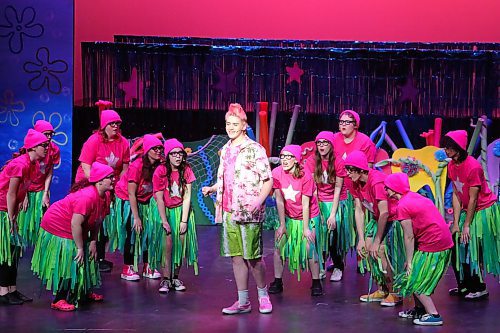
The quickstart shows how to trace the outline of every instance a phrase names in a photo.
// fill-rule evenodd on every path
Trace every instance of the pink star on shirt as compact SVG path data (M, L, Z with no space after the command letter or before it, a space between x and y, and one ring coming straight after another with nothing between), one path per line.
M294 63L293 67L286 67L286 72L287 72L289 76L287 80L287 84L291 83L291 82L295 81L299 84L301 84L301 77L304 73L304 69L303 71L299 66L297 62L294 62Z

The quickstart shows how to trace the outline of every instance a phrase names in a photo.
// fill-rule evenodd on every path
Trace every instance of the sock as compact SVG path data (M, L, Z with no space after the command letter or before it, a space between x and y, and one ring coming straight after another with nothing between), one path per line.
M258 295L259 298L263 297L267 297L269 296L268 294L268 290L267 285L263 288L261 288L257 287Z
M178 279L179 275L178 274L174 274L173 279Z
M431 315L435 318L439 318L441 316L438 314L433 314Z
M276 278L275 276L274 282L277 284L282 284L282 278Z
M240 306L242 306L248 304L249 301L248 290L244 290L240 291L239 289L238 294L238 302Z
M312 279L312 285L313 287L317 286L321 286L320 280L318 279Z

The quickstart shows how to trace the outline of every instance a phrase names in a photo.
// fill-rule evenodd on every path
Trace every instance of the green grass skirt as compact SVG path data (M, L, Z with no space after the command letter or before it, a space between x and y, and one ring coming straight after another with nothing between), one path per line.
M319 255L318 249L317 238L315 244L309 244L309 250L307 250L308 241L303 235L303 221L294 219L286 218L286 233L279 242L276 243L276 247L279 249L282 260L287 261L289 270L293 275L296 271L299 282L301 271L309 271L309 264L308 260L311 259L318 261L321 268L322 262L322 255ZM318 216L309 220L309 230L315 229L319 224L320 216Z
M343 257L350 251L354 249L356 245L356 234L354 222L354 208L352 205L352 200L346 200L339 201L339 206L336 213L337 225L335 230L328 230L327 220L330 215L333 204L333 202L323 202L319 201L319 206L321 215L321 219L319 225L316 229L316 236L318 240L318 246L322 253L327 253L332 242L334 233L337 233L337 239L336 250L339 255Z
M10 221L8 217L8 213L4 211L0 211L0 264L4 264L6 263L10 266L14 261L15 258L20 258L22 255L22 246L24 243L22 239L18 233L11 233L11 225Z
M33 246L37 240L38 232L40 228L40 225L43 214L43 208L42 201L44 190L37 192L28 192L27 194L29 203L26 211L20 209L17 219L19 236L20 235L24 241L26 246Z
M456 241L456 249L458 254L457 261L453 263L460 273L462 279L463 275L461 268L461 264L468 264L472 273L474 273L482 277L484 272L496 276L500 275L500 205L496 203L491 206L475 213L473 220L470 226L470 239L466 252L466 246L459 241ZM462 232L466 216L466 212L462 211L460 217L459 226ZM458 232L454 237L459 237Z
M83 265L79 265L73 260L77 253L77 248L75 243L72 239L62 238L54 235L40 228L31 263L31 268L35 275L41 279L47 290L52 290L54 295L60 290L70 290L71 301L76 303L80 299L84 298L93 287L100 286L101 282L97 261L89 260L89 242L84 244L84 250L85 256Z
M395 275L394 284L394 290L399 291L399 294L404 297L408 297L414 293L420 295L432 295L439 282L449 266L451 254L451 249L438 252L428 252L416 251L412 259L412 269L408 277L405 271Z

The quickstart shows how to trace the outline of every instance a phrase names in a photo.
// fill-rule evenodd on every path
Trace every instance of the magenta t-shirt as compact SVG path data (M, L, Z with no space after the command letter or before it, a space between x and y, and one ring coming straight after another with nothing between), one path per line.
M462 209L467 210L469 202L469 188L475 186L480 187L477 202L476 211L480 211L493 205L497 201L497 197L492 192L488 186L485 178L483 169L478 161L469 155L465 160L465 161L458 165L452 160L448 165L448 176L451 180L454 188L461 202Z
M388 197L386 192L384 188L384 182L386 175L378 170L370 169L368 174L368 178L367 183L363 186L350 182L349 183L349 189L354 198L360 199L362 205L374 215L374 218L378 220L380 213L378 207L378 203L384 200L388 201ZM390 206L389 209L390 212Z
M334 140L333 145L334 153L343 160L352 152L356 150L361 151L366 154L369 163L375 163L376 155L376 148L375 144L371 141L369 137L363 133L357 132L353 140L349 143L345 143L343 134L339 132L334 134Z
M115 171L115 177L118 179L123 168L123 164L128 164L130 161L130 147L128 141L121 135L116 139L112 141L105 141L100 134L97 132L90 136L88 140L84 144L79 159L79 161L90 165L96 161L112 167ZM84 179L85 175L80 165L78 168L75 180L76 183Z
M20 178L20 182L16 198L16 209L18 208L18 204L23 201L33 179L38 178L39 168L39 164L37 161L31 162L28 153L19 156L9 162L0 173L0 211L7 212L7 195L11 178Z
M285 203L285 212L286 216L292 219L303 220L302 195L310 197L310 218L313 218L319 215L319 209L316 196L314 196L315 186L314 180L309 172L304 172L304 176L298 179L293 177L290 173L285 172L281 165L273 170L272 169L273 184L273 188L278 190L282 193Z
M88 237L88 233L98 226L109 212L110 197L108 191L104 198L101 198L95 186L88 186L68 195L64 198L52 204L42 218L41 224L41 228L52 234L62 238L73 239L71 228L71 222L73 214L79 214L84 215L84 222L82 226L83 230L82 234L85 241Z
M39 162L40 167L40 171L35 179L33 179L29 189L30 192L37 192L41 191L45 189L45 182L47 175L54 167L54 166L60 162L60 149L55 143L51 142L46 155L44 159Z
M453 247L453 242L451 233L448 226L433 202L427 198L411 191L401 197L397 206L397 219L401 221L408 219L412 221L412 227L418 251L431 252L437 252L446 250Z
M322 159L322 166L323 174L321 183L316 183L319 201L324 202L332 202L333 200L335 188L335 184L329 184L327 172L328 168L328 161ZM336 177L340 177L345 179L347 175L344 164L343 160L339 158L335 158L334 162L335 166L335 173ZM306 171L310 173L314 181L315 160L315 156L313 155L304 161L304 167ZM344 200L347 199L347 189L343 184L340 195L340 200Z
M137 184L136 195L137 200L141 203L147 203L153 194L153 186L152 181L147 181L142 177L142 173L143 163L142 158L138 158L132 162L127 170L121 177L119 181L115 187L115 193L117 197L123 200L127 201L129 200L128 189L128 183L132 182Z
M153 187L154 193L161 191L163 191L163 197L166 208L174 208L179 206L182 204L183 200L181 193L179 178L179 172L176 170L171 172L171 185L169 191L169 180L167 176L167 170L164 165L160 165L155 171L153 178ZM184 179L186 184L190 184L194 182L196 178L191 168L188 166L184 172Z
M223 171L224 169L223 178L223 184L224 186L223 191L222 206L223 210L227 212L231 212L233 191L234 175L235 169L236 159L241 149L241 144L233 146L229 145L226 150L223 162Z

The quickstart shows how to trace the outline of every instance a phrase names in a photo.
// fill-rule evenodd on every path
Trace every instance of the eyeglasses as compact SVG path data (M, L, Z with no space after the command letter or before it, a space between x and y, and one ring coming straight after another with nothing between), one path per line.
M38 146L45 148L46 148L50 145L49 144L48 142L45 142L41 144Z
M355 124L355 121L353 120L339 120L339 125L346 125Z
M54 135L56 133L49 131L51 132L44 132L43 134L49 139L51 139Z
M316 146L320 147L323 146L329 146L327 145L331 143L330 142L326 140L320 140L316 141Z
M159 146L157 146L150 149L158 153L163 151L163 147Z
M117 121L113 122L108 123L109 126L114 127L119 127L121 126L121 122Z
M284 154L280 154L279 157L282 160L292 160L290 159L295 158L295 156L294 155Z
M358 172L358 168L351 166L346 166L345 168L348 173L356 173Z
M108 176L104 178L102 179L105 179L114 180L115 178L115 177L113 174Z
M181 151L178 151L174 152L170 152L169 155L173 157L183 157L185 153L186 152Z

